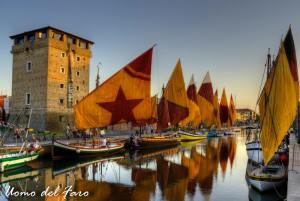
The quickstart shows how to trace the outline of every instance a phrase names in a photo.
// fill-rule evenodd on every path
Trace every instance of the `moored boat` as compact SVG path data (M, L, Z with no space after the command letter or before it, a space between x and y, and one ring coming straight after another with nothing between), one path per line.
M202 140L207 138L207 135L206 135L202 133L195 133L195 134L181 130L179 131L178 132L178 133L180 136L181 141L187 141Z
M246 178L251 186L255 188L261 192L266 191L272 189L281 185L286 181L287 177L287 169L283 164L277 163L270 164L266 166L254 163L253 162L249 160L247 166L246 174Z
M25 151L23 152L10 152L6 154L0 156L0 172L2 172L13 169L21 167L25 165L26 165L26 163L34 160L38 158L39 154L35 152L33 153L28 153Z
M113 154L121 152L124 148L124 143L113 143L105 145L99 144L89 144L71 143L60 141L54 141L53 146L53 156L52 156L54 159L59 158L66 156L71 157L87 157L102 156L106 156L113 155Z
M157 149L167 147L175 146L179 145L180 141L180 139L178 136L172 135L168 135L170 136L161 136L145 137L141 137L137 139L138 146L137 149L145 150L146 149Z

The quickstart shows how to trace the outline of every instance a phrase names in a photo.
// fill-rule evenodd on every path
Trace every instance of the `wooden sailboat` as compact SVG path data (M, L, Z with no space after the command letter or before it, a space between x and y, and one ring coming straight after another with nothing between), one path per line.
M114 125L120 123L126 123L131 122L137 124L140 122L144 122L151 118L152 112L149 108L151 108L150 83L151 77L151 68L153 47L152 47L146 51L117 72L105 81L78 103L74 107L76 129L89 129L102 128L110 125ZM91 144L66 143L59 141L54 141L54 153L59 153L59 155L65 155L79 157L84 156L103 155L107 156L123 150L124 146L124 142L107 142L103 138L101 143L96 144L94 139Z
M186 125L190 125L193 129L185 130L178 130L179 135L180 133L181 141L196 141L204 139L208 136L203 133L204 132L197 132L195 129L199 124L201 121L201 116L200 111L197 100L197 96L196 85L194 80L194 76L192 75L189 85L187 89L187 99L189 111L189 116L180 122L182 126Z
M33 146L32 150L29 150L27 140L30 123L32 111L32 108L30 111L29 118L26 130L25 140L20 150L16 152L9 152L0 156L0 172L2 172L13 169L21 167L25 165L26 165L26 163L34 160L38 158L39 154L35 148Z
M166 88L163 89L163 93L158 106L158 129L162 131L162 130L166 129L170 126L178 127L180 122L184 119L188 117L189 113L187 98L182 71L180 60L179 60L176 65L170 78L167 84ZM176 132L172 132L166 135L153 136L149 137L142 137L138 139L138 143L141 149L160 148L162 147L178 145L180 140Z
M259 143L261 147L263 158L263 163L257 163L251 159L247 166L246 176L252 186L256 188L260 191L265 191L271 189L275 186L279 185L286 180L287 174L287 169L283 163L278 160L274 160L274 156L286 135L296 116L299 94L298 90L299 86L297 70L296 54L291 30L290 28L284 40L281 44L278 55L271 69L268 69L268 75L264 87L258 100L261 118L260 117L261 130Z

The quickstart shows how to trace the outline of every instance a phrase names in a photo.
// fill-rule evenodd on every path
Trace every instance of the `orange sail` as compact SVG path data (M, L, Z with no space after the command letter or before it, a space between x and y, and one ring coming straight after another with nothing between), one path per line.
M195 128L200 124L201 120L201 116L198 104L197 103L197 94L196 87L194 79L194 76L192 75L189 85L187 89L188 104L189 112L189 116L182 121L180 122L181 126L188 125L186 124L192 123L192 127Z
M202 121L207 127L210 127L213 123L213 109L214 109L213 105L214 97L211 79L208 71L207 74L205 76L201 86L198 92L198 104L200 109Z
M231 95L230 99L229 114L229 125L232 126L233 126L236 119L236 110L232 95Z
M76 105L74 106L75 116L75 123L77 128L81 129L103 127L123 122L131 122L136 123L140 121L144 121L150 119L152 114L150 90L151 71L152 55L153 47L132 61L109 78L84 98Z
M214 125L218 128L222 127L221 126L220 117L219 105L218 98L218 90L216 90L214 96L214 102L213 119Z
M223 89L220 105L220 118L221 124L225 124L226 123L227 125L229 118L229 111L227 101L225 89Z
M189 114L188 103L187 95L183 76L181 64L180 60L179 59L172 74L170 78L164 91L164 95L163 96L166 100L168 104L168 106L170 121L171 125L176 125L181 121L186 118Z

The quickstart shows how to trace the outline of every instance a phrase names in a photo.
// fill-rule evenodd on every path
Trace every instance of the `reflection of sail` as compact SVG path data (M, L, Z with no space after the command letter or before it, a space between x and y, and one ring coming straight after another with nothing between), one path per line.
M218 140L219 139L215 139L211 141L207 144L206 149L206 153L208 158L209 158L211 166L216 176L218 172L219 157ZM214 145L216 146L213 146Z
M157 178L159 186L162 191L166 188L168 184L169 168L169 162L162 158L160 158L156 160L157 166Z
M192 180L193 179L198 175L199 169L199 163L198 163L193 160L188 158L184 155L182 155L181 160L181 164L188 169L188 179Z
M156 180L156 171L148 169L137 168L133 168L132 173L132 180L137 184L134 186L130 186L114 183L103 182L99 182L83 180L76 180L75 191L89 191L89 197L81 197L77 200L84 200L107 201L117 201L121 200L128 201L146 201L150 200L151 193L155 192Z
M90 201L115 201L119 200L126 201L130 201L132 193L133 187L118 184L114 184L106 182L99 182L83 180L77 180L76 182L75 191L79 191L83 192L84 191L88 191L90 196L86 197L81 197L77 200Z
M211 193L212 188L213 184L213 169L210 163L210 161L206 156L200 155L200 167L198 177L198 181L200 188L201 191L204 197L208 198Z
M229 137L228 140L230 149L229 153L229 157L231 168L232 166L235 158L236 150L236 146L237 148L236 142L236 138L232 137Z
M229 155L228 145L225 139L222 139L221 142L220 157L220 164L222 171L224 177L226 172L227 167L227 163Z
M136 184L136 186L133 191L132 196L132 200L141 201L146 201L150 200L150 194L154 192L155 192L156 180L156 171L148 169L137 168L133 168L132 173L132 179Z
M182 201L184 200L185 192L187 188L187 183L188 169L185 167L181 165L174 163L171 162L170 165L169 169L168 186L164 191L164 193L168 201Z

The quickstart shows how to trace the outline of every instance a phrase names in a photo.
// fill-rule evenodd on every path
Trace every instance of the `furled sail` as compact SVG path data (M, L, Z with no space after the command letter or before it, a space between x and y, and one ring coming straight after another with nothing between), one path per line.
M235 105L233 100L233 96L231 95L230 99L229 112L229 125L232 126L233 126L236 119L236 110Z
M219 128L221 127L220 116L219 106L218 97L218 90L216 90L214 96L214 102L213 107L214 105L213 116L213 122L216 127Z
M298 86L295 85L295 80L290 67L288 58L285 51L285 47L283 43L282 43L275 63L262 91L259 101L261 128L261 132L260 139L262 147L264 158L264 163L268 164L284 138L294 119L296 115L299 96L298 93ZM295 89L297 86L297 90Z
M225 89L223 89L222 95L220 103L219 112L220 110L220 118L221 124L228 124L229 116L229 111L227 101Z
M139 121L150 119L152 111L151 106L150 86L152 55L153 47L148 50L132 61L109 78L84 98L76 105L74 106L76 127L81 129L103 127L123 122L131 122L135 123Z
M192 123L192 127L195 128L199 125L201 121L201 117L199 107L197 103L197 92L193 74L192 76L187 89L188 104L189 112L189 116L183 120L182 120L180 124L183 126L188 124L191 123Z
M164 91L164 95L163 96L166 100L168 104L168 106L170 121L171 125L176 125L181 121L186 118L189 114L187 94L186 92L182 69L180 60L179 59Z
M198 102L201 114L202 122L208 127L210 127L213 123L213 101L214 97L212 83L209 73L208 71L204 78L201 86L198 92Z

